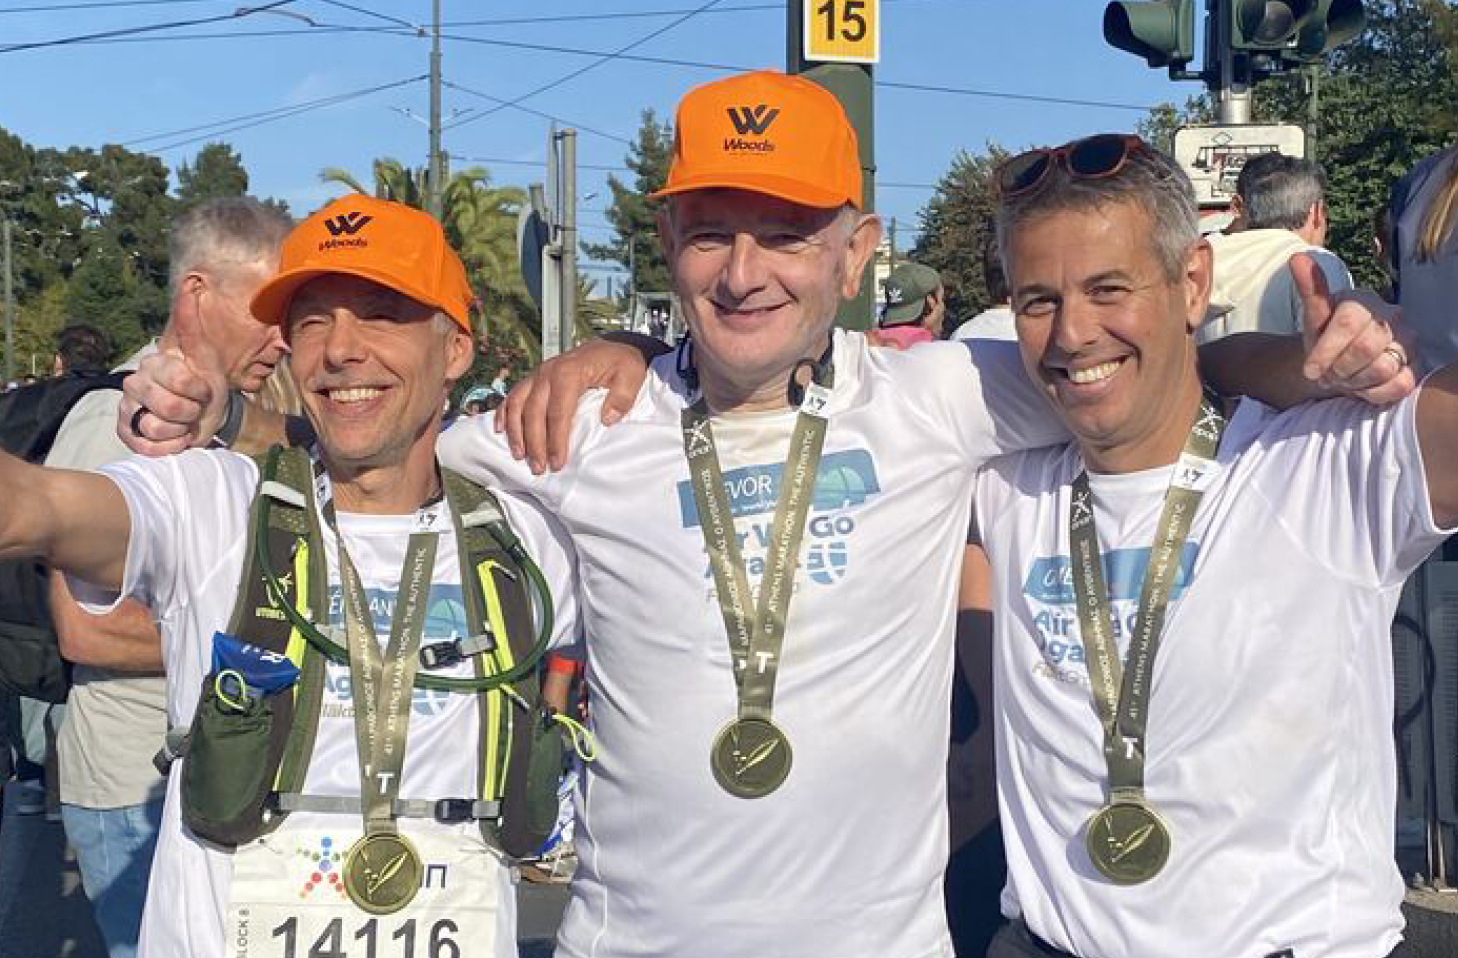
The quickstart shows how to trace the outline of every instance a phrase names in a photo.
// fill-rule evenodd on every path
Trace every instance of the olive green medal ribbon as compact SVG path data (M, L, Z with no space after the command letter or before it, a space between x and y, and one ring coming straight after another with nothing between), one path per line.
M1082 470L1072 486L1069 528L1073 589L1096 708L1104 733L1104 752L1109 772L1109 800L1087 822L1085 841L1091 861L1105 877L1118 884L1131 885L1148 881L1160 872L1168 860L1171 842L1170 831L1144 795L1147 714L1153 671L1172 587L1198 505L1219 468L1216 456L1225 421L1214 399L1207 393L1170 481L1141 589L1126 661L1121 665L1112 629L1113 615L1103 571L1088 474Z
M712 774L724 790L739 798L762 798L777 789L789 775L793 752L785 733L772 720L772 705L796 567L827 429L825 410L834 376L828 363L810 365L820 374L805 386L782 477L781 492L772 521L768 552L761 580L757 607L752 619L749 608L751 592L715 446L707 405L704 398L683 411L681 419L684 448L690 469L696 507L712 569L731 654L738 697L738 716L717 735L710 752Z
M398 833L393 810L403 768L419 648L423 632L439 533L418 531L410 536L397 594L390 638L382 659L364 588L336 526L335 530L343 589L344 609L361 786L361 806L366 834L350 848L344 863L343 884L350 899L367 913L382 915L394 913L407 905L419 891L424 865L414 846ZM332 527L334 523L332 504L324 511Z

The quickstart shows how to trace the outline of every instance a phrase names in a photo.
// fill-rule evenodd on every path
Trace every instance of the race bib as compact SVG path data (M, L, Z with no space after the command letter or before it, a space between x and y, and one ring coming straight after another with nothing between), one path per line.
M479 834L451 832L409 833L408 838L420 854L423 866L420 891L408 905L391 915L371 915L354 904L345 893L343 874L345 858L360 834L356 829L300 830L275 832L236 851L233 857L233 875L226 927L226 958L495 958L498 903L507 870Z

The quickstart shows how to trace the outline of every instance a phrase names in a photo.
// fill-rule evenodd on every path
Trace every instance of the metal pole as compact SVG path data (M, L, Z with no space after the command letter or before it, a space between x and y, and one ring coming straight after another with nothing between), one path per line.
M577 238L576 131L569 128L559 132L562 146L562 194L561 198L562 226L560 268L562 273L561 288L562 321L561 326L561 351L566 352L574 346L577 309Z
M432 50L430 56L430 94L429 153L427 207L429 213L437 219L442 217L442 192L445 173L441 143L441 93L440 0L433 0Z
M1233 49L1229 32L1232 27L1231 18L1225 15L1219 0L1211 0L1212 20L1219 32L1214 52L1218 57L1218 70L1214 71L1210 89L1216 101L1218 123L1228 125L1245 125L1252 123L1252 106L1248 61L1242 56L1238 61Z
M14 380L14 342L15 308L13 284L12 235L12 224L8 218L0 218L0 230L3 234L5 327L5 375L7 384Z
M897 247L897 219L893 215L889 222L889 268L894 269L896 265Z
M1314 65L1308 70L1307 77L1309 97L1306 136L1305 159L1316 160L1320 117L1319 107L1321 66Z
M823 63L806 60L804 54L804 30L805 0L787 0L787 73L802 75L828 89L840 102L857 135L863 181L862 212L875 212L874 111L874 71L870 64ZM868 329L874 326L874 268L869 264L862 276L861 288L855 299L841 303L836 324L849 329Z

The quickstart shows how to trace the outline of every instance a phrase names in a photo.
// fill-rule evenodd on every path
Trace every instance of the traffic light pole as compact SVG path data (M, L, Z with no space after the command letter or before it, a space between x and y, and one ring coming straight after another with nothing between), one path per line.
M1207 22L1207 40L1212 41L1207 47L1207 62L1218 62L1218 67L1208 79L1208 86L1216 104L1218 123L1226 125L1244 125L1252 123L1252 97L1247 67L1243 59L1238 64L1230 37L1231 19L1221 8L1225 0L1207 0L1209 15Z
M862 212L873 212L875 208L874 113L874 90L873 67L869 64L807 62L804 55L805 0L787 0L787 73L802 75L828 89L840 102L857 135L863 179ZM845 328L865 330L873 327L874 287L874 265L870 264L864 273L859 293L853 300L843 303L837 317L837 324Z

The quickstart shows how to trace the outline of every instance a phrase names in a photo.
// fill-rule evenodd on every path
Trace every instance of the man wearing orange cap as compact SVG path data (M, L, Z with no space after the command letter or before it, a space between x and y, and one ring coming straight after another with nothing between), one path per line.
M515 957L515 910L510 869L486 836L501 807L483 783L496 738L487 736L490 700L477 677L494 667L464 648L474 591L463 587L467 538L476 527L511 538L487 498L469 513L434 457L442 410L451 385L471 364L470 293L464 269L434 219L398 204L357 196L335 201L297 227L283 243L279 273L253 298L253 316L283 328L306 413L318 440L289 476L248 458L226 450L195 451L159 460L125 459L95 474L48 470L0 456L0 479L10 491L0 515L0 554L34 555L67 572L78 598L97 611L129 596L148 604L161 626L170 723L192 729L185 755L172 772L139 950L148 958L291 956L305 951L383 950L392 943L470 958ZM505 498L499 505L551 583L567 581L568 555L541 515ZM282 544L294 567L259 570L255 551L274 553L280 513L295 526ZM434 668L418 650L444 642L466 657ZM259 634L270 619L280 621L287 654L271 651ZM209 371L220 364L204 343L188 360ZM571 603L557 602L557 626L572 629Z
M441 462L532 496L556 516L574 540L588 636L588 680L599 752L578 793L578 869L556 949L563 958L633 958L659 955L908 958L951 955L941 892L946 855L945 767L956 587L975 470L1000 453L1048 444L1064 436L1011 344L929 344L905 353L868 348L863 337L832 330L838 303L854 294L880 236L879 222L860 211L862 191L854 133L831 94L807 80L762 71L713 83L688 93L677 112L675 155L659 226L692 339L657 362L609 431L601 395L568 414L575 460L549 476L523 467L482 417L458 424L441 438ZM552 398L540 384L527 403L546 406Z

